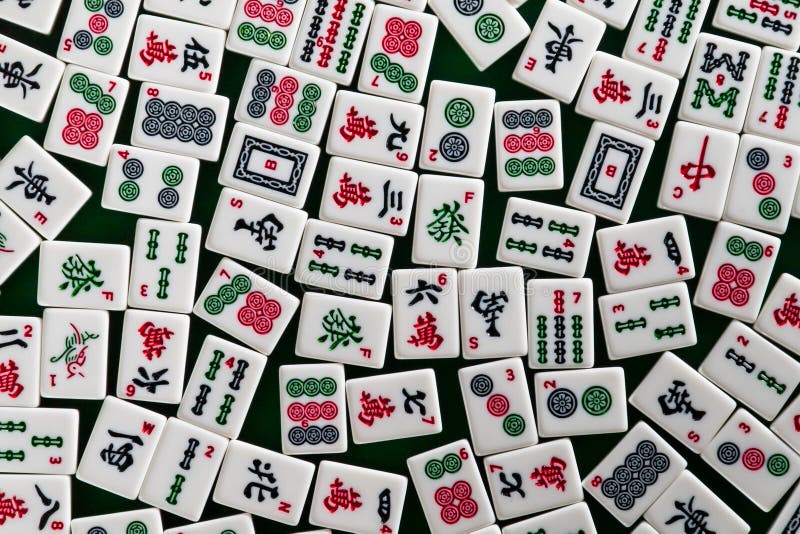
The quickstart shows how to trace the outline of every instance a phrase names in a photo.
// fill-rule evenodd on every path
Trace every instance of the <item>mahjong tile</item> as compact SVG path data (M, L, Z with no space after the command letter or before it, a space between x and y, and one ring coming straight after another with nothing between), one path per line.
M172 0L144 0L143 5L145 10L183 20L220 28L226 30L230 27L236 0L198 0L194 2L182 2L176 3Z
M619 30L624 30L628 23L632 15L637 3L635 0L608 1L594 0L568 0L568 4L584 11L613 27Z
M0 70L4 81L0 95L0 106L29 119L39 122L43 121L49 110L65 68L64 63L29 46L0 34L0 52L4 61ZM5 11L10 9L15 11L24 3L34 13L43 6L39 3L33 6L25 0L20 2L9 2L0 6L0 19L7 20ZM53 17L58 11L51 6L46 7Z
M427 2L424 0L380 0L382 3L396 6L405 8L409 10L418 11L422 11L425 9Z
M640 521L637 525L631 532L630 534L658 534L658 531L654 528L648 523L644 521Z
M532 532L545 533L555 528L554 532L593 534L597 533L589 508L584 501L560 508L516 523L505 526L501 534L528 534ZM569 529L564 532L563 528Z
M800 334L796 331L800 326L800 317L797 305L797 295L800 291L800 280L788 273L782 273L773 287L763 306L754 326L756 330L795 353L800 353Z
M144 533L151 533L158 534L163 533L160 512L155 508L145 508L143 509L77 518L73 518L70 523L71 534L103 534L107 532Z
M23 27L42 34L50 34L61 6L61 0L56 0L48 3L40 2L30 2L26 0L18 1L12 2L7 2L0 5L0 19Z
M275 1L269 0L237 0L225 48L234 52L267 60L285 66L289 60L293 44L299 28L301 17L306 6L306 0Z
M0 406L23 407L37 407L40 402L39 380L40 368L42 325L41 319L34 317L12 316L0 316L0 385Z
M0 488L2 488L4 529L8 532L21 533L62 534L69 525L71 517L71 478L63 475L0 475Z
M501 534L501 530L499 526L495 525L491 525L477 530L471 531L470 534Z
M256 534L252 519L249 514L238 514L210 520L193 523L165 530L163 534L225 534L226 530L230 533L237 534Z
M5 204L0 202L0 286L6 281L39 246L42 239Z
M782 412L775 419L770 426L770 430L773 432L797 452L800 452L800 396L798 396L784 408Z
M746 38L789 50L796 50L800 44L800 37L798 37L798 26L796 22L798 14L797 5L793 2L784 2L786 8L777 3L737 0L726 0L718 3L712 25L716 28Z
M39 408L35 409L14 407L0 408L0 431L4 431L2 446L4 450L0 451L0 471L4 473L24 473L48 475L70 475L75 473L77 464L79 414L77 410L60 408Z
M800 132L797 124L800 119L796 118L800 113L797 109L800 104L800 93L796 91L796 83L797 73L800 68L800 54L777 48L768 46L763 48L744 127L745 132L760 135L795 144L800 143Z
M797 486L792 493L775 519L767 534L791 534L794 530L796 533L800 520L800 486Z

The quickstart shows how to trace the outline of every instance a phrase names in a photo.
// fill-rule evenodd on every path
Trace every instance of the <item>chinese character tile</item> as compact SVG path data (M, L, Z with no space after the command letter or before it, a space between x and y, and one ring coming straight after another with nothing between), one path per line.
M69 527L71 516L71 478L63 475L0 475L0 488L2 488L4 529L8 532L52 534L61 534Z
M160 512L154 508L142 509L87 517L73 518L70 524L72 534L102 534L108 532L114 533L119 532L138 532L159 534L163 532Z
M0 19L23 27L42 34L50 34L61 6L61 0L46 3L42 2L30 2L26 0L18 1L12 2L6 2L0 5Z
M468 441L463 439L416 455L407 460L408 468L430 530L434 534L442 534L473 531L493 524L495 517L487 492L482 482L477 463Z
M693 305L746 322L753 322L757 316L765 295L769 277L773 269L781 241L776 237L754 230L723 221L718 223L695 291Z
M222 258L211 278L199 296L192 313L208 322L261 353L269 355L282 335L299 304L299 299L227 258Z
M800 144L800 133L798 125L800 113L797 109L800 105L800 92L796 86L797 73L800 69L800 54L768 46L763 48L744 127L745 132L764 136L789 143Z
M325 79L264 61L254 59L250 63L234 114L235 119L278 133L311 143L318 144L324 131L336 90L336 84Z
M501 534L528 534L532 532L542 532L547 533L549 529L558 532L567 525L570 530L566 532L582 532L586 534L597 534L589 508L583 501L515 523L505 526Z
M621 224L626 223L631 214L655 145L652 140L608 124L597 121L592 125L566 199L566 204Z
M319 214L322 220L400 236L405 235L408 231L418 178L415 172L345 158L333 157L329 163Z
M220 184L296 208L302 208L308 193L320 153L317 146L242 123L236 123L232 131L218 180Z
M7 280L40 245L42 239L12 211L6 204L0 202L0 286Z
M800 475L800 457L794 452L757 419L744 409L738 409L703 451L701 457L724 478L753 502L763 511L770 511L794 484Z
M800 517L800 486L796 486L794 490L775 519L767 534L791 534L793 530L796 531Z
M163 534L225 534L226 532L236 534L256 534L252 519L249 514L239 514L195 523L191 523L183 526L165 530ZM232 443L229 450L233 445Z
M289 525L295 525L299 523L305 501L310 488L315 468L314 464L240 441L232 441L227 449L212 498L217 503Z
M327 0L308 0L296 31L297 35L289 59L289 66L300 71L319 76L345 86L351 85L366 39L367 29L375 7L374 0L340 0L331 6Z
M800 318L798 314L800 310L797 306L797 295L800 291L800 280L788 273L782 273L773 287L763 306L754 326L754 329L795 353L800 353Z
M131 135L131 145L179 154L208 161L218 161L228 109L229 101L227 97L147 82L141 83Z
M180 402L182 390L189 338L189 328L190 320L188 315L129 309L124 313L116 391L117 397L138 401L175 404Z
M74 475L77 465L78 435L78 424L79 416L77 410L57 408L9 408L0 408L0 432L2 432L2 446L4 450L0 451L0 473L28 473L58 475Z
M606 29L605 23L561 1L549 0L544 5L512 75L514 80L568 104L574 99L584 75Z
M684 216L675 215L601 229L596 232L598 248L607 290L613 293L691 279L695 277L695 271L688 231Z
M734 133L679 120L675 125L666 165L664 171L658 203L659 208L719 222L722 216L729 185L733 172L735 158L730 156L736 153L740 137Z
M152 458L138 497L140 501L184 518L196 521L200 518L221 464L228 444L228 439L173 417L169 418Z
M41 358L41 393L43 397L52 398L86 399L101 400L106 396L106 381L108 361L109 327L109 315L108 311L54 308L46 308L43 313L43 328Z
M226 48L231 51L284 65L288 63L304 9L306 5L306 0L292 0L288 2L271 1L237 0L235 9L228 34ZM323 11L328 5L319 3Z
M596 217L592 214L559 206L519 198L511 196L508 200L499 239L496 257L498 261L516 264L526 267L579 278L584 275L590 252Z
M395 238L373 232L348 227L311 218L306 224L298 255L294 278L297 283L315 286L373 300L377 300L381 298L388 273Z
M477 455L481 456L503 452L536 444L538 437L525 371L521 359L512 358L461 368L458 373L462 396L472 439Z
M226 187L222 189L205 243L205 248L212 251L285 274L291 271L297 253L308 214L304 211Z
M770 430L773 432L797 452L800 452L800 395L792 400L775 419L770 426Z
M632 15L637 3L635 0L617 0L613 1L597 0L568 0L568 4L581 10L597 18L611 26L619 30L624 30L628 23Z
M29 119L39 122L43 121L51 105L65 68L64 63L52 57L13 39L0 34L0 56L4 60L0 65L0 75L4 81L0 93L0 106ZM18 10L14 1L0 6L0 19L7 20L4 11L9 9ZM57 11L50 6L49 10L54 17ZM37 2L36 6L27 5L35 10L41 5ZM17 4L27 3L23 1Z
M101 204L103 208L181 222L188 222L191 215L199 172L199 159L126 145L114 144L110 150Z
M433 15L392 6L379 4L375 9L370 26L370 30L365 47L361 70L357 86L359 91L410 102L419 103L425 88L439 20Z
M756 75L761 49L757 46L707 33L699 33L691 63L688 71L683 95L678 112L679 119L736 132L740 132L744 123Z
M309 291L304 294L300 314L295 351L297 356L380 369L384 363L391 319L391 306L388 304L319 293Z
M196 23L220 28L226 30L230 27L236 0L196 0L189 2L182 2L176 3L172 0L144 0L143 5L145 10Z
M218 337L209 335L205 339L184 392L177 414L180 419L235 440L240 433L266 364L268 358L256 352Z
M0 406L19 407L37 407L40 402L39 380L41 351L42 321L36 317L10 316L0 316Z
M603 296L597 299L609 358L613 360L655 353L695 345L697 338L689 293L685 282L674 283Z
M357 444L378 442L441 433L442 423L435 374L433 369L418 369L410 371L346 380L346 391L353 442Z
M728 419L736 407L736 402L720 389L673 353L665 352L651 369L629 398L629 403L651 419L663 429L695 453L700 453Z
M472 177L481 177L484 171L490 135L495 95L495 90L487 87L463 84L439 80L431 82L426 108L425 125L421 142L419 166L424 170L443 172Z
M349 531L358 534L365 534L375 532L397 532L399 529L407 485L407 478L397 474L324 460L320 462L310 507L309 522L313 525Z
M82 455L76 474L77 478L82 481L128 499L135 499L138 494L157 444L168 419L162 415L125 401L109 396L104 400Z
M302 364L279 366L279 383L282 449L283 453L292 455L321 453L325 454L340 453L347 451L347 427L344 368L342 364Z
M483 203L484 183L482 179L476 179L422 174L419 178L417 194L415 222L413 233L412 263L462 268L475 268L477 264L481 225L481 214Z
M659 139L666 125L668 115L678 88L678 80L661 72L603 52L595 52L584 81L576 106L576 113L612 123L652 139Z
M611 513L624 526L629 527L638 519L677 478L687 465L686 461L662 438L646 423L639 421L583 480L583 488Z
M424 0L379 0L384 4L394 5L400 7L410 10L417 11L422 11L425 9L427 2Z
M395 269L392 273L394 355L396 359L453 358L460 356L459 321L453 320L458 314L457 270L449 268L431 269Z
M494 107L494 130L495 134L498 190L504 192L535 190L558 189L563 188L564 172L563 167L561 115L559 102L552 100L527 100L523 101L497 102Z
M798 15L797 5L793 2L781 2L784 6L778 3L737 0L726 0L718 3L714 17L712 21L712 26L727 32L784 49L795 50L800 46L800 37L798 37L798 26L796 22Z
M658 531L649 524L644 521L640 521L637 525L632 531L631 529L631 534L658 534Z

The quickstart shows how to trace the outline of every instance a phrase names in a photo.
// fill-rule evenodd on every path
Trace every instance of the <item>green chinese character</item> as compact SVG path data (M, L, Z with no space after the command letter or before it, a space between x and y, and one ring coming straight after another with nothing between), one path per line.
M357 336L362 327L356 324L356 316L352 315L346 318L341 309L337 308L334 310L330 310L327 315L322 318L322 327L326 334L318 338L318 342L329 342L329 351L335 350L340 344L345 347L349 345L351 340L357 343L361 342L363 338Z
M61 271L67 281L59 285L59 289L64 290L68 288L72 289L71 296L76 297L81 290L89 292L92 286L96 287L100 287L104 284L104 280L100 280L101 272L95 265L95 260L84 261L78 254L68 257L61 267Z
M434 240L441 243L449 241L451 239L458 245L462 245L462 238L457 234L464 233L468 235L469 231L463 223L464 219L463 215L459 213L460 205L457 201L453 201L452 209L448 203L443 203L441 208L433 210L434 221L426 225L428 233Z

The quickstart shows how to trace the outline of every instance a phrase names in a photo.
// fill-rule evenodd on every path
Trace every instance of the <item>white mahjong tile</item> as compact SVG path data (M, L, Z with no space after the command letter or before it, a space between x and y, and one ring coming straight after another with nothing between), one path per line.
M800 37L798 37L798 26L796 22L798 15L797 4L793 2L781 2L785 7L777 3L737 0L725 0L718 3L711 26L736 35L785 49L796 50L800 44Z
M800 279L788 273L782 273L776 282L764 303L754 326L754 329L795 353L800 353L800 317L797 305L797 295L800 291Z
M624 30L628 23L632 15L637 3L635 0L617 0L613 1L593 0L568 0L567 4L582 10L603 21L614 28L620 30Z
M133 533L137 532L159 534L163 533L160 512L155 508L146 508L142 509L85 517L73 518L70 523L71 534L103 534L108 532Z
M773 432L797 452L800 452L800 396L796 396L783 410L774 420L770 426L770 430Z
M144 0L143 5L145 10L183 20L220 28L226 30L230 27L236 0L199 0L192 2L182 2L176 3L172 0Z
M75 473L77 465L79 414L77 410L58 408L31 408L8 407L0 409L0 431L4 431L2 445L4 449L0 453L0 473L23 473L49 475L71 475Z
M21 407L37 407L40 402L39 376L40 372L42 321L36 317L30 317L6 315L0 317L0 374L2 381L0 388L0 406Z
M71 516L71 478L64 475L0 475L0 486L4 500L3 527L6 532L20 533L63 534L69 527Z
M595 527L588 505L584 502L579 502L515 523L503 527L502 534L528 534L532 532L543 532L547 534L548 530L554 530L554 532L562 532L562 528L566 527L569 533L597 534Z
M7 280L40 245L42 239L27 225L5 204L0 201L0 286Z
M797 74L800 69L800 54L773 47L767 46L763 48L744 127L745 132L765 136L789 143L800 144L800 119L796 118L800 113L800 93L796 84Z
M239 514L185 525L165 530L163 534L225 534L226 530L235 534L256 534L252 518L249 514Z
M292 0L288 1L270 0L261 1L255 0L237 0L226 43L226 48L234 52L267 60L282 65L287 65L300 24L301 17L306 6L306 0Z
M62 1L60 0L54 0L50 2L32 2L27 0L17 1L11 2L7 2L0 4L0 19L23 27L42 34L50 34L52 30L55 20L60 10Z
M0 67L0 73L5 81L0 88L0 106L29 119L39 122L43 121L49 110L65 68L64 63L46 54L4 35L0 35L0 52L4 61ZM12 10L16 11L21 4L26 4L30 11L35 12L43 6L39 1L32 5L26 0L18 2L10 2L0 5L0 19L7 20L5 11ZM54 17L58 10L48 7Z
M800 525L800 486L796 486L794 490L783 506L780 512L774 520L767 534L792 534L797 531L798 525Z

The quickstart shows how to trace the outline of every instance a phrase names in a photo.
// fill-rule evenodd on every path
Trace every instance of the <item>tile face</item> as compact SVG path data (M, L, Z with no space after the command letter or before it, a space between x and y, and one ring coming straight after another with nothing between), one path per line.
M443 431L435 375L433 369L417 369L411 371L379 375L349 380L345 383L351 431L354 443L371 443L434 434Z
M800 521L800 488L796 487L780 512L773 522L771 527L767 534L790 534L797 531L798 521Z
M692 451L699 454L724 424L736 408L736 402L703 376L673 353L665 352L659 359L629 398L631 404Z
M686 466L686 461L662 438L649 426L643 422L638 422L617 445L583 480L583 487L591 495L625 526L629 527L638 519L677 478Z
M686 283L679 282L600 297L598 303L609 358L613 360L655 353L695 345L697 340L690 299Z
M143 5L145 10L196 23L223 29L228 29L231 24L231 20L236 2L235 0L213 0L209 2L187 2L176 3L171 0L144 0Z
M101 204L103 208L181 222L188 222L191 216L199 170L199 163L197 159L179 155L125 145L114 144L111 148L109 156Z
M396 359L441 358L454 358L460 356L459 322L454 319L458 313L457 270L448 268L432 269L395 269L392 274L394 355Z
M0 408L0 420L5 421L3 430L8 431L3 437L3 452L0 470L4 473L31 473L47 475L74 475L77 465L78 435L78 426L79 414L77 410L56 408L44 408L34 409L10 408Z
M420 174L417 196L415 222L413 234L412 263L462 268L475 268L477 264L480 237L484 184L484 180Z
M336 84L327 80L268 62L255 59L250 63L234 115L235 119L278 133L311 143L318 144L325 128L336 90ZM289 9L288 5L279 9L284 11Z
M131 53L128 68L128 78L136 80L154 82L196 91L212 93L216 91L219 80L225 41L225 31L207 26L147 15L141 15L137 20L136 28L132 38Z
M285 455L341 453L347 451L347 431L344 368L342 364L304 364L300 365L284 365L279 368L279 381L282 449Z
M408 169L414 167L425 108L419 105L350 91L338 91L335 99L328 134L326 150L329 154L352 158L368 162Z
M220 184L297 208L302 208L309 190L321 149L313 145L242 123L237 123L232 131L218 180Z
M616 127L598 121L593 123L586 142L566 200L567 204L621 224L626 223L630 216L654 147L652 140Z
M480 2L440 0L429 0L429 7L471 60L479 71L483 71L503 56L528 36L530 30L524 19L509 2Z
M308 291L304 295L301 307L295 354L298 356L381 369L384 363L391 319L391 306L387 304L318 293Z
M298 307L299 299L227 258L222 258L211 278L199 296L192 313L267 356L271 353Z
M41 238L6 205L0 202L0 246L0 286L4 283L39 246L41 242Z
M366 39L366 35L375 5L374 0L348 0L340 3L336 9L328 9L327 0L309 0L306 6L296 31L297 36L289 58L289 66L300 71L316 75L345 86L351 85ZM320 38L323 31L327 37Z
M689 471L684 471L645 513L645 518L648 522L657 527L659 532L666 534L684 534L686 526L692 524L693 518L702 517L701 521L704 528L710 531L734 534L747 534L750 530L748 524L740 517L718 496Z
M237 0L226 44L227 49L238 53L263 59L285 66L289 59L306 2L305 0L296 0L289 2L268 1L256 3L252 0Z
M788 50L796 50L800 45L800 39L798 33L797 17L798 13L796 4L789 3L776 9L773 8L774 4L754 4L741 0L726 0L718 4L712 24L716 28L750 39Z
M528 319L528 366L533 369L569 369L594 367L594 342L593 283L590 278L570 279L545 279L535 278L527 282L526 288Z
M494 125L496 150L498 190L504 192L513 191L559 189L563 186L564 173L563 168L561 117L559 103L554 100L529 100L527 101L497 102L494 107Z
M499 267L464 270L458 274L458 285L460 298L459 307L462 353L465 359L476 359L526 355L528 350L527 339L524 289L525 285L522 269L518 267Z
M158 534L163 532L160 512L155 507L88 517L74 518L70 521L71 534L102 534L106 532L136 532L138 528L140 532L152 532Z
M358 534L376 532L396 532L399 528L407 485L407 478L397 474L333 462L325 460L320 463L310 508L309 522L314 525L347 530Z
M109 331L109 315L107 311L53 308L46 308L43 313L43 329L41 359L41 393L43 397L54 398L89 399L99 400L105 398L108 357Z
M76 475L79 480L129 499L135 499L138 494L157 444L166 424L166 417L128 402L110 396L105 398L81 458Z
M695 271L688 231L685 219L681 216L670 216L598 230L596 234L599 253L607 290L611 292L624 291L691 279L695 276Z
M667 8L660 0L650 0L640 3L629 32L622 57L678 78L682 78L688 66L699 33L710 3L706 0L695 0L679 4L671 2Z
M582 10L603 21L609 25L617 29L622 30L626 27L636 7L636 1L632 0L616 1L612 3L589 0L569 0L567 4Z
M798 126L800 113L797 109L800 102L800 92L795 91L796 72L800 67L800 54L768 46L763 48L744 128L745 132L760 135L795 144L800 143L800 132Z
M10 513L4 516L4 527L9 532L37 532L45 534L63 534L65 525L69 526L71 517L71 482L69 476L57 475L0 475L0 486L3 490L4 498L9 499Z
M763 306L754 327L757 331L795 353L800 352L800 334L797 330L800 325L800 318L797 314L797 295L800 291L800 279L784 272L777 280Z
M465 409L476 454L482 456L533 445L538 442L538 438L528 386L522 361L518 358L511 358L463 368L459 370L459 380Z
M41 306L49 306L114 310L124 310L127 304L127 289L129 278L130 248L124 245L54 241L43 242L40 248L37 302Z
M589 67L576 107L576 112L599 120L607 121L653 139L659 139L662 133L678 87L678 81L674 78L654 70L603 52L596 52Z
M781 234L785 232L787 227L800 173L800 147L752 135L744 134L741 138L724 214L722 219L769 232Z
M40 402L39 379L41 350L42 320L36 317L8 316L0 316L0 374L3 378L3 384L0 388L0 406L21 407L37 407Z
M29 29L44 34L50 34L61 5L61 0L56 0L49 3L8 2L0 5L0 19Z
M308 215L305 211L274 202L230 188L223 188L221 192L205 243L206 249L259 266L283 273L291 272Z
M490 134L496 90L486 87L434 80L430 86L426 109L425 126L421 142L419 167L430 171L443 172L479 178L484 172Z
M320 219L327 221L399 236L405 235L408 231L418 178L417 174L413 172L340 157L332 157L329 163L319 213Z
M743 126L756 75L761 49L757 46L707 33L700 33L686 78L686 83L678 114L679 119L693 122L738 133Z
M425 88L439 20L432 15L380 4L375 9L371 23L358 83L358 91L415 103L420 102Z
M769 277L773 269L781 242L778 238L764 233L723 221L717 225L706 260L695 291L693 305L746 322L754 322L765 295Z
M201 245L201 226L196 224L162 221L151 219L139 219L136 224L128 301L129 306L180 313L190 313L193 305Z
M200 518L225 453L228 442L226 438L171 417L168 421L154 453L138 497L143 502L184 518L195 521Z
M800 475L800 457L746 410L739 408L701 454L702 458L723 477L746 496L763 511L770 511L793 485Z
M582 12L567 4L554 0L550 0L545 3L512 75L513 79L538 91L568 104L573 100L585 73L605 31L605 24L596 18Z
M796 397L787 405L770 426L770 430L773 432L797 452L800 452L800 397Z
M58 235L89 199L92 193L90 189L73 174L28 136L23 136L6 155L0 163L0 192L0 199L28 224L46 239L55 239Z
M491 525L495 518L488 495L481 479L476 460L467 440L463 439L408 458L407 465L430 530L434 534L472 531Z
M563 207L514 197L510 197L507 204L496 255L497 260L536 269L579 278L584 275L591 247L592 236L595 224L595 216L584 212Z
M252 519L249 514L239 514L211 520L188 524L183 526L165 530L163 534L223 534L226 530L231 531L236 534L256 534Z
M228 446L212 498L215 502L237 509L286 524L295 525L299 522L305 500L308 494L315 468L314 464L262 448L240 441L234 441Z
M138 146L197 158L208 161L218 161L229 103L228 98L220 95L208 94L147 82L141 84L131 136L131 144Z
M716 221L721 219L730 182L733 172L735 158L730 157L737 152L739 138L737 134L688 122L678 121L675 125L667 162L664 171L658 203L659 208Z
M29 119L39 122L43 121L49 110L65 68L64 63L52 57L13 39L0 35L0 47L5 61L3 74L6 81L0 90L0 106ZM10 3L0 8L0 19L9 20L3 11L17 10L21 3ZM50 6L48 10L54 17L58 10ZM38 6L27 5L36 11Z
M588 507L583 501L561 508L515 523L508 525L503 528L502 534L525 534L542 531L547 532L551 530L558 533L566 524L570 530L565 532L584 532L584 534L597 534L591 514Z
M631 532L631 534L658 534L658 531L649 524L642 520Z
M177 414L180 419L232 439L238 438L268 359L256 352L209 334L205 339L188 382Z
M311 285L377 301L382 296L392 254L394 239L385 235L317 220L312 218L306 224L298 255L294 278L298 283Z
M733 320L711 350L699 369L702 374L714 382L766 420L772 420L791 397L800 381L800 363L740 322Z

